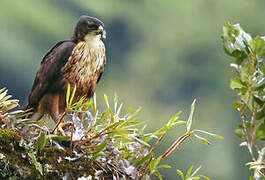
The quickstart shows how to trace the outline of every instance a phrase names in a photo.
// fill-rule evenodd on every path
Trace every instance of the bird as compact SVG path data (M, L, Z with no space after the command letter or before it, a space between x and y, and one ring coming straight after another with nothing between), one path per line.
M105 44L102 40L106 35L106 33L103 22L95 17L81 15L74 29L74 33L70 39L61 41L51 48L41 61L40 66L36 74L31 91L28 97L28 104L25 109L31 109L35 115L37 112L40 120L43 115L48 114L57 124L60 113L61 115L66 110L66 96L68 84L71 87L76 87L76 90L73 102L78 102L81 98L85 98L85 100L89 100L94 94L98 83L102 76L106 62Z

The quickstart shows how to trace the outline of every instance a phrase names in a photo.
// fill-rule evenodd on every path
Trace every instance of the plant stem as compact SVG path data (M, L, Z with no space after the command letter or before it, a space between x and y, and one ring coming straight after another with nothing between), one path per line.
M244 140L245 140L247 144L247 148L253 162L254 160L255 162L255 158L252 151L252 147L249 140L247 130L245 123L244 112L240 111L242 123L242 125L244 133L245 137L244 135Z
M163 155L161 159L161 161L165 159L179 147L185 140L193 134L193 132L187 132L187 133L177 139Z
M57 123L54 128L51 132L51 134L54 133L54 132L58 127L61 122L66 114L66 111L64 111L64 112Z
M72 126L70 140L70 152L72 156L72 145L73 139L72 141L74 130L74 122L72 122Z

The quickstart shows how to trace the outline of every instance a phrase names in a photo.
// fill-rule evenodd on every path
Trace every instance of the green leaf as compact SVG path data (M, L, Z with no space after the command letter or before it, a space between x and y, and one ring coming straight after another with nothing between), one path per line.
M264 75L265 73L265 65L261 70ZM264 38L265 38L265 37L264 36Z
M109 109L110 107L107 95L105 93L104 96L105 104L106 104Z
M200 175L196 175L196 176L191 177L193 178L186 179L189 180L199 180L200 179Z
M77 113L82 111L83 112L84 112L88 111L90 106L90 102L89 101L83 102L86 100L85 97L81 97L80 100L72 105L71 106L73 112L77 112Z
M223 36L222 34L223 46L224 50L227 54L236 58L236 62L237 64L241 64L248 56L249 46L252 39L251 36L242 29L239 24L232 25L228 22L225 22L223 28Z
M137 168L142 165L146 162L151 158L152 158L153 154L153 152L148 153L145 157L144 157L137 162L136 165Z
M70 140L70 136L59 136L51 134L52 135L48 135L48 138L53 140L60 141L66 141Z
M8 114L12 115L16 115L14 116L18 119L25 117L28 117L26 116L30 115L34 113L30 110L32 109L28 109L24 111L21 110L13 111Z
M120 105L117 111L116 112L116 116L119 116L121 110L123 106L123 104L120 104Z
M240 78L233 78L232 80L231 78L230 85L231 89L234 89L232 90L236 89L240 89L244 87L245 87L244 83L242 82Z
M264 39L259 36L256 36L251 42L250 47L251 45L251 48L258 58L263 58L265 55L265 43Z
M38 153L39 152L45 147L46 141L46 134L45 133L41 133L40 137L39 138L36 142L37 144L36 143L37 149Z
M110 114L111 119L111 123L114 123L115 121L113 112L109 107L108 110Z
M247 106L243 103L239 102L234 102L233 107L238 111L242 111L246 110Z
M127 114L130 114L132 109L132 107L130 105L127 111Z
M155 175L160 179L158 180L162 180L163 179L159 171L157 170L155 170L154 174L155 172Z
M142 108L141 107L139 108L132 114L131 113L131 118L137 115L138 115Z
M194 136L204 143L208 145L210 145L210 142L206 139L202 137L197 135L198 134L194 134Z
M66 100L66 105L69 109L69 103L70 95L71 87L69 83L67 87Z
M111 124L104 129L104 131L110 130L111 129L115 129L118 125L122 123L121 121L117 122Z
M2 112L3 113L4 113L18 106L18 102L20 101L16 100L4 100L4 102L2 103L0 103L0 109Z
M7 91L9 90L5 90L5 91L0 93L0 101L3 101L3 98L7 95ZM4 89L1 89L2 92Z
M157 168L157 169L162 168L171 168L171 166L169 165L164 164L166 165L159 165Z
M34 152L33 151L29 151L28 153L29 159L30 157L30 162L35 166L36 170L40 172L41 175L43 175L43 172L42 165L38 162Z
M241 138L245 137L244 131L242 125L238 125L234 132L235 134Z
M233 58L234 56L236 60L235 63L239 65L242 64L243 61L248 57L246 53L243 51L238 50L234 50L232 54Z
M201 166L199 166L191 175L191 177L195 176L197 172L201 169Z
M255 119L258 120L263 120L265 117L265 103L262 108L261 106L260 110L259 108L257 111L255 115Z
M173 126L175 122L178 118L179 116L182 112L180 111L172 117L167 124L167 125L169 128ZM186 123L184 122L186 121L181 121L178 123L183 124L182 122Z
M94 126L96 126L100 124L101 124L101 123L104 119L105 121L108 115L107 113L103 113L102 115L101 113L100 119L95 122Z
M260 98L259 96L255 95L253 95L253 98L256 103L260 106L262 107L265 103L265 100Z
M254 105L254 99L252 93L249 91L247 91L243 93L240 95L241 100L247 105L247 109L248 107L250 111L253 111Z
M116 93L114 93L114 110L116 113L117 109L118 101L118 97Z
M177 169L177 173L181 176L182 180L185 180L184 175L185 174L181 173L183 172Z
M189 117L186 125L187 129L187 132L189 132L191 128L192 123L193 115L195 109L195 105L196 99L194 99L193 103L192 103Z
M70 107L72 106L72 102L74 98L76 91L76 85L75 85L72 93L71 96L69 104L69 108Z
M111 134L110 132L110 136L119 135L124 139L132 140L132 139L129 135L128 133L118 130L113 130Z
M212 133L202 130L194 130L194 131L203 133L211 136L219 139L223 139L223 137L219 135Z
M145 146L150 147L150 145L146 142L138 138L134 137L132 138L134 139L140 143Z
M6 90L5 86L4 88L0 89L0 94L5 90Z
M206 176L202 175L198 175L194 177L194 180L198 180L198 179L203 178L206 180L210 180L211 179ZM195 178L196 178L197 179L195 179Z
M192 165L188 170L185 177L187 179L190 177L193 167Z
M95 105L96 101L95 98L96 100L95 96L95 94L92 100L91 98L90 101L89 100L91 108L94 114L96 114L97 110L96 107L96 103Z
M156 159L153 159L150 164L150 171L151 171L155 170L157 166L160 162L162 157L162 155L160 156Z
M260 124L256 130L256 137L257 139L261 139L264 140L265 138L265 124L263 123L261 124Z
M173 123L172 127L176 126L177 125L186 124L188 122L184 121L177 121Z
M96 153L94 154L93 155L91 159L92 162L96 160L98 157L103 156L105 155L100 153Z
M255 88L257 90L263 90L265 86L265 78L262 78L257 84Z
M154 138L156 138L158 137L153 134L152 134L148 136L143 140L147 143Z
M106 147L107 143L108 142L104 141L94 149L94 152L100 152L101 151Z

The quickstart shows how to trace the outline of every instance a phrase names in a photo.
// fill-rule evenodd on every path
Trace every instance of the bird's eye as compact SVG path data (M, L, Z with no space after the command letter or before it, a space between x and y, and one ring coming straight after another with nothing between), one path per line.
M98 27L98 26L93 24L89 24L88 27L90 29L94 29L95 31Z

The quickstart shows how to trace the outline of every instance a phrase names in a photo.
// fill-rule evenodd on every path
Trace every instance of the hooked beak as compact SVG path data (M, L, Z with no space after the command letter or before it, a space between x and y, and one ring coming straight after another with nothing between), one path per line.
M98 28L98 33L102 35L101 36L102 38L106 38L106 32L103 27L103 26L100 25Z

